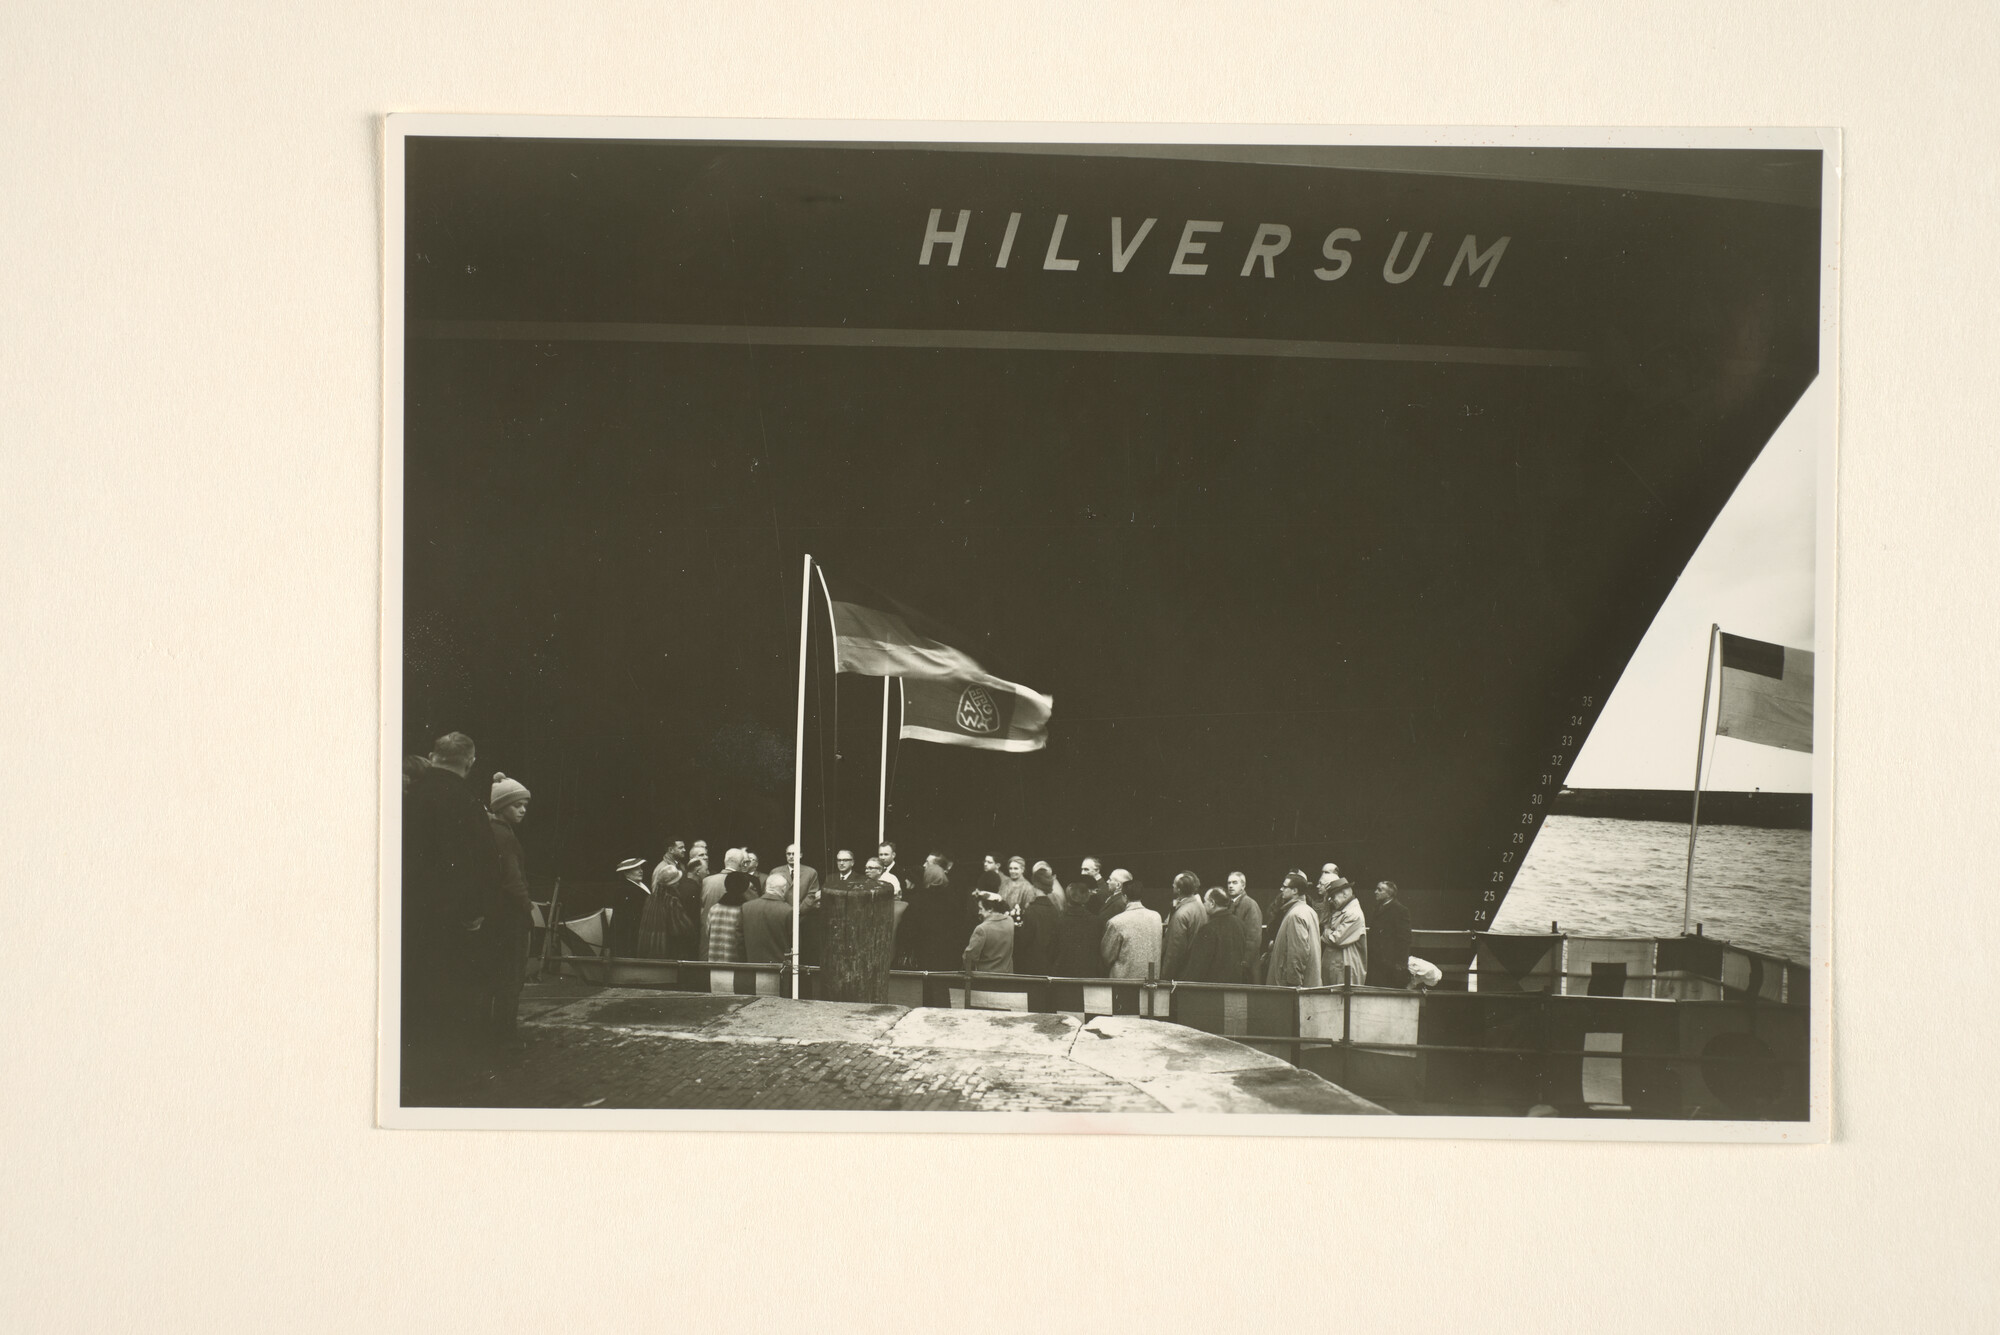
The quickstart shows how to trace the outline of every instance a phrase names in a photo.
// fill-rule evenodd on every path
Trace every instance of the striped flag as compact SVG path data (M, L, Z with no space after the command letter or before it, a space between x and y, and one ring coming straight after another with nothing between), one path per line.
M982 674L974 678L913 678L903 681L903 718L900 733L902 738L1001 751L1022 752L1042 749L1046 744L1053 699L1020 685Z
M984 669L966 652L942 640L940 629L911 608L849 580L835 578L818 567L830 607L837 671L871 676L911 678L985 677Z
M1716 734L1799 752L1812 752L1814 656L1812 652L1721 633L1721 679Z

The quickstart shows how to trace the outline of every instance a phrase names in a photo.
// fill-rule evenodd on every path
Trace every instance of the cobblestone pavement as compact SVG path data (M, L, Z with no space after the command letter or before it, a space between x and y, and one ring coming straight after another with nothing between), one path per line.
M526 1050L461 1077L437 1102L450 1107L760 1109L1124 1113L1235 1111L1369 1113L1384 1111L1307 1072L1231 1041L1149 1019L926 1009L590 987L568 982L531 986L522 1008Z

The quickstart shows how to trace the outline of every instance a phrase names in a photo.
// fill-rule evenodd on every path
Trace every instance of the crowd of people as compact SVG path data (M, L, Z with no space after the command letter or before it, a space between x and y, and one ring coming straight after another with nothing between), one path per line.
M1356 984L1395 988L1424 984L1435 972L1410 957L1411 920L1393 881L1378 881L1365 910L1352 883L1329 861L1314 880L1301 869L1288 872L1268 913L1239 870L1207 889L1192 870L1174 875L1168 892L1155 897L1125 868L1104 875L1100 859L1086 856L1066 886L1049 862L987 854L970 888L954 880L954 859L936 850L905 876L895 843L883 842L865 862L841 848L826 882L792 844L768 872L755 850L729 847L714 865L707 841L672 837L656 862L634 856L619 863L606 944L623 957L780 964L792 958L794 902L798 904L800 962L816 966L823 951L825 890L888 892L895 904L895 967L942 971L1296 986ZM406 1045L470 1034L480 1045L519 1046L515 1024L533 913L519 828L528 815L530 790L505 774L474 780L475 743L455 731L404 763L403 983Z

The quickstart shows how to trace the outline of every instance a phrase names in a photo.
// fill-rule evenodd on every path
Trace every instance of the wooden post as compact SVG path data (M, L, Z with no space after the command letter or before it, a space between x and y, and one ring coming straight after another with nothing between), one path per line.
M825 937L815 996L823 1000L883 1003L895 940L895 897L885 884L878 881L855 887L824 884L821 891L821 913Z

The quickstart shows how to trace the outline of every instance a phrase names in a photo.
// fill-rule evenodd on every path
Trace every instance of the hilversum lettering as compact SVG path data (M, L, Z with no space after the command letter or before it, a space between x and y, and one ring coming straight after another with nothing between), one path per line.
M1332 283L1351 277L1360 253L1370 273L1369 241L1356 227L1336 226L1326 232L1318 248L1322 265L1305 258L1285 262L1294 237L1291 224L1260 221L1253 230L1215 220L1185 219L1175 242L1153 245L1150 264L1142 252L1160 219L1147 216L1133 230L1123 215L1108 218L1109 253L1093 252L1087 237L1098 225L1085 218L1073 229L1071 214L1059 213L1048 222L1048 243L1040 270L1060 273L1079 272L1106 260L1111 274L1159 272L1178 277L1200 277L1229 272L1237 251L1242 246L1236 277L1274 279L1308 274L1317 282ZM1498 272L1512 238L1502 235L1482 245L1476 233L1463 235L1448 266L1435 259L1425 268L1435 233L1404 230L1376 237L1380 281L1399 286L1420 278L1449 287L1464 284L1486 290ZM931 208L925 221L918 263L928 267L941 254L944 267L958 267L969 245L977 255L991 255L994 268L1007 269L1026 215L1018 211L994 216L984 232L974 225L974 210L957 208L955 225L946 227L947 209Z

